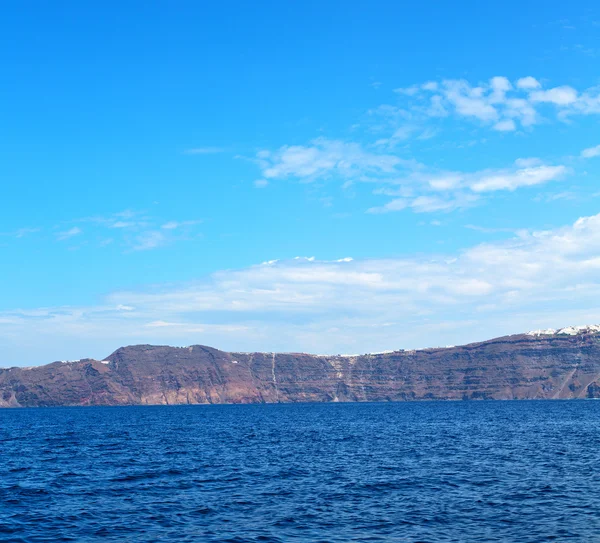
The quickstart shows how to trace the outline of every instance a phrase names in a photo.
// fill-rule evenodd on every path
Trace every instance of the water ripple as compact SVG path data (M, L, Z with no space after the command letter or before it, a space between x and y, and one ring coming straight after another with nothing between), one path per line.
M30 409L0 410L0 540L14 542L98 541L315 542L482 542L599 541L600 528L600 477L596 476L600 452L599 402L518 402L289 405Z

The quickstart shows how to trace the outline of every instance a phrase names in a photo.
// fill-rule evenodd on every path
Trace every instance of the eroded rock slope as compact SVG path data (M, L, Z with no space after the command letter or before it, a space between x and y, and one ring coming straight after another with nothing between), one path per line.
M537 331L463 346L359 355L325 356L296 353L230 353L199 345L182 348L142 345L121 348L102 361L87 359L74 362L57 362L38 367L0 369L0 407L100 405L311 402L501 399L541 399L600 398L600 326Z

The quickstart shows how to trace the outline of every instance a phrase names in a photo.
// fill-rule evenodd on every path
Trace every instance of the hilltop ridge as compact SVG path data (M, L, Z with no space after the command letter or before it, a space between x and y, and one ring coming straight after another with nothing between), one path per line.
M465 345L350 355L315 355L304 353L253 353L227 352L201 345L182 347L139 345L121 347L104 359L54 362L43 366L0 369L0 407L83 405L120 405L315 402L499 399L544 399L600 398L600 324L548 330L537 330Z

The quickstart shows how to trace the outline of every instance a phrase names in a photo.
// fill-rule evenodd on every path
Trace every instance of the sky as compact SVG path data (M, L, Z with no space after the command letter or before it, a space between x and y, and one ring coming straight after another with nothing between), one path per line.
M593 1L422 2L294 1L286 2L44 2L3 2L0 34L0 368L88 357L103 358L122 345L143 343L181 345L202 344L233 351L295 351L336 354L460 344L533 329L600 323L600 5Z

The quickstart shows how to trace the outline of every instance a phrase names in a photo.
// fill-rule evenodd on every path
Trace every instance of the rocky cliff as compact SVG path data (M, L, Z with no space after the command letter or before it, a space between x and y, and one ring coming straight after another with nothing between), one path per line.
M463 346L357 355L322 356L299 353L230 353L199 345L182 348L142 345L121 348L102 361L88 359L72 362L56 362L38 367L0 369L0 407L100 405L311 402L501 399L544 399L600 398L600 326L590 326L557 330L542 330Z

